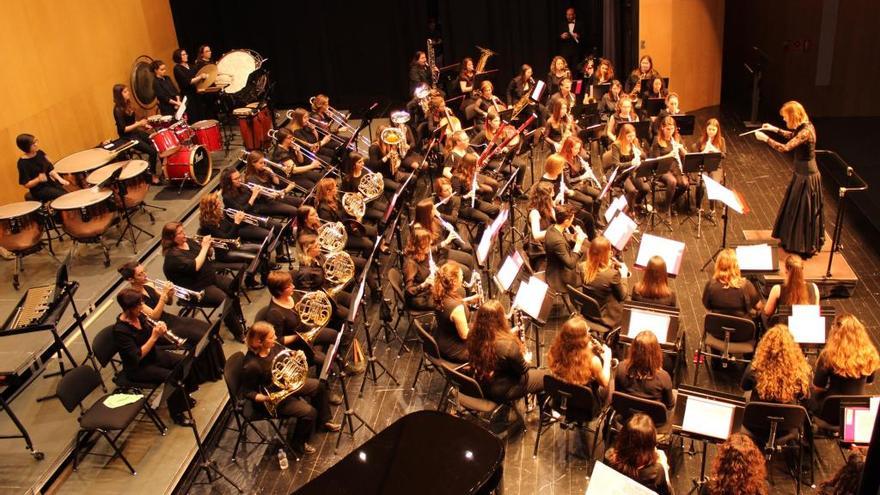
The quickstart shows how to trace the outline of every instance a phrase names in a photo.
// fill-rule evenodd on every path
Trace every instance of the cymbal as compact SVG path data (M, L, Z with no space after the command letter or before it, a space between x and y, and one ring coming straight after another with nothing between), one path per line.
M218 67L214 64L205 64L197 73L197 75L206 74L207 76L206 78L196 83L196 90L202 90L206 89L213 84L216 78L218 73Z

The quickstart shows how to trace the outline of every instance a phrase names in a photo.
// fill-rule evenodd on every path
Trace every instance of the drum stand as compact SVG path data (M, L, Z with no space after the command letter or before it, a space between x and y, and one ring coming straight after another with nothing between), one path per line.
M117 187L115 193L121 207L123 219L125 224L117 241L115 246L119 247L120 243L126 238L126 233L128 232L132 245L133 251L136 255L137 251L137 239L140 235L140 233L148 235L151 238L155 237L153 234L132 223L132 210L138 210L144 208L144 202L132 207L125 206L125 198L127 195L127 189L123 181L117 179L115 183ZM155 222L152 214L148 214L153 222ZM161 208L153 206L149 205L155 208Z

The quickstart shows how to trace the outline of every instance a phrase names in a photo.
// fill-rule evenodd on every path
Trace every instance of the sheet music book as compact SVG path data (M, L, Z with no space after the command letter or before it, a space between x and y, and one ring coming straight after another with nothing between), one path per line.
M484 265L490 249L492 242L508 219L509 215L509 208L504 206L498 215L484 232L477 249L477 260L479 265Z
M724 440L730 435L736 406L726 403L692 396L688 396L681 430L696 434Z
M843 441L847 443L863 444L864 445L870 444L877 412L880 401L880 397L871 397L869 403L868 407L859 406L853 407L844 407L843 430Z
M625 248L638 226L637 223L623 212L619 212L608 225L602 235L607 238L614 248L621 252Z
M788 317L788 324L789 330L797 344L824 344L826 340L826 326L825 317L817 315L806 316L795 316L793 315ZM816 308L818 312L818 306Z
M685 243L645 233L642 237L635 265L642 268L646 267L651 257L657 255L663 258L667 267L667 273L672 276L676 276L681 266L683 255L685 248Z
M545 87L545 84L543 80L538 80L533 91L530 96L530 100L535 101L540 101L540 99Z
M181 104L176 111L174 116L175 120L181 120L186 110L187 104L187 98L188 97L184 96Z
M640 483L628 477L597 460L594 465L590 480L585 495L656 495L657 492L651 490Z
M667 340L671 319L670 315L661 313L632 308L630 311L629 321L629 325L627 329L627 337L635 338L638 333L645 330L653 332L657 338L658 342L664 343L669 341Z
M820 305L791 305L791 316L798 318L820 317Z
M524 259L518 251L513 251L505 260L496 275L498 281L504 291L509 291L524 263Z
M624 195L621 195L616 198L612 200L607 209L604 215L606 223L610 223L615 214L619 211L623 211L623 210L627 205L626 199Z
M540 314L548 289L547 283L534 276L533 276L526 282L521 283L513 303L513 307L517 307L536 320L540 320Z
M727 188L704 173L702 177L706 190L707 196L709 200L716 200L720 201L738 213L743 214L745 211L745 205L737 194L732 190Z
M772 247L765 243L754 245L740 245L735 248L737 259L741 270L752 271L771 271L774 269L773 264Z

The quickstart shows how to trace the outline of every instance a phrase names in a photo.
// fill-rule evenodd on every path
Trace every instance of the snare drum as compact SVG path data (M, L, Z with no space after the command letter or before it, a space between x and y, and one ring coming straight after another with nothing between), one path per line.
M173 125L173 117L170 115L152 115L147 117L148 123L156 130L167 128Z
M268 107L265 106L260 109L250 106L257 104L252 104L247 107L233 110L233 114L237 117L244 145L247 150L260 150L265 148L269 142L268 132L272 128L272 120L269 114Z
M0 206L0 246L12 252L25 251L37 245L42 237L44 227L39 217L40 202L34 201L24 201Z
M171 127L180 144L185 145L192 144L192 140L194 135L194 131L185 121L181 120L176 123Z
M51 202L51 208L59 212L62 220L63 229L75 240L82 241L90 241L103 235L112 223L114 214L111 208L111 201L112 191L108 190L95 191L91 189L82 189L64 195Z
M199 185L204 185L208 183L212 175L212 160L209 152L202 145L194 145L192 146L184 146L174 154L168 157L165 164L165 176L170 180L189 180Z
M155 132L149 136L158 151L160 157L165 158L175 153L180 147L180 142L173 128L166 128Z
M100 184L108 179L117 170L122 168L119 178L119 182L125 186L124 204L126 208L130 208L140 205L143 201L146 195L149 185L147 179L147 171L149 167L148 162L141 160L131 160L109 164L91 173L86 179L89 184L93 186ZM111 187L116 194L116 205L121 206L117 184L112 184Z
M203 120L192 124L191 129L193 130L195 143L204 146L210 153L222 150L222 143L219 122L216 120Z

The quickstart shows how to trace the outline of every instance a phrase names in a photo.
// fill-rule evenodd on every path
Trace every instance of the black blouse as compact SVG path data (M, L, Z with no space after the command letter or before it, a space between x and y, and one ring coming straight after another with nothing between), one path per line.
M118 107L114 107L113 112L114 119L117 132L120 138L124 137L131 133L126 133L125 128L135 123L135 115L133 111L130 115L123 109Z
M309 331L301 321L295 309L288 309L276 303L273 298L270 302L265 316L266 320L273 325L280 337L284 337L296 335L300 332Z
M243 360L241 380L241 391L243 396L251 400L255 400L257 394L261 394L268 389L274 389L271 370L275 356L285 348L276 343L266 357L262 357L250 350L248 350Z
M191 239L187 239L189 250L183 250L176 246L168 250L164 257L163 272L169 280L176 284L192 290L201 290L216 284L216 272L210 259L206 259L200 270L196 270L196 259L200 252L201 246Z
M161 115L174 115L176 111L175 107L170 101L179 96L178 92L169 78L167 76L162 78L155 78L153 85L154 91L158 100L158 104Z
M139 318L141 328L139 329L118 317L113 328L113 338L120 357L122 361L123 369L127 372L133 371L144 365L148 365L154 363L158 360L156 353L156 348L154 345L145 356L141 356L141 348L149 339L152 333L147 326L145 315L141 314Z
M17 166L19 176L18 181L20 185L24 185L37 177L41 172L47 175L55 169L46 156L43 150L37 150L35 157L27 158L22 157L18 159ZM35 191L50 184L51 180L49 181L37 184L33 189Z
M173 71L174 77L182 94L191 96L196 94L196 87L191 82L196 75L197 69L179 64L175 64Z
M462 293L458 295L444 298L442 302L441 307L436 310L436 332L434 334L441 352L445 350L466 346L466 341L459 336L457 328L452 318L452 313L454 309L460 305L463 305L465 313L466 320L470 321L470 309L462 302Z

